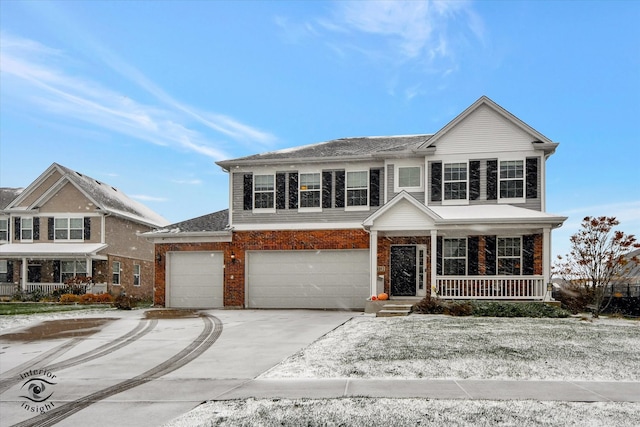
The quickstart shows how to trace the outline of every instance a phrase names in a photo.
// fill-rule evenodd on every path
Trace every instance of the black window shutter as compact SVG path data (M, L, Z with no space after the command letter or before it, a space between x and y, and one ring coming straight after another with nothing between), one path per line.
M487 200L497 200L498 190L498 160L487 160Z
M289 173L289 209L298 209L298 173Z
M40 217L34 217L33 220L33 240L39 240L40 238L40 230L39 223L40 225L39 218Z
M286 209L286 173L276 173L276 209Z
M322 208L332 208L332 172L328 171L324 171L322 174Z
M526 199L534 199L538 197L538 158L526 158Z
M485 263L486 275L496 275L497 252L496 236L485 236Z
M345 171L335 171L335 208L343 208L345 205Z
M13 261L9 260L8 262L7 260L7 274L6 281L9 282L13 282Z
M84 240L90 240L91 238L91 218L89 217L84 217Z
M469 165L470 171L470 175L469 196L470 200L478 200L480 196L480 161L470 161Z
M380 206L380 169L371 169L369 174L370 182L370 187L369 202L370 206Z
M437 250L436 259L437 257L436 264L436 271L437 275L442 275L443 271L443 239L440 235L440 237L437 237Z
M11 224L9 219L7 219L7 240L11 239L10 238L11 228Z
M21 240L21 231L20 227L21 225L21 221L20 217L15 217L14 220L14 236L15 240Z
M442 162L435 162L431 164L431 195L430 200L434 202L442 200Z
M522 271L523 275L534 275L534 265L535 235L524 235L523 238L523 267Z
M468 246L468 275L478 275L479 269L478 263L478 259L479 237L477 236L469 236L467 240Z
M243 210L253 210L253 174L244 174L243 193Z
M60 271L60 261L58 260L54 260L53 263L53 282L56 283L60 283L61 278Z
M53 217L49 217L47 221L47 235L48 240L54 240L54 219Z

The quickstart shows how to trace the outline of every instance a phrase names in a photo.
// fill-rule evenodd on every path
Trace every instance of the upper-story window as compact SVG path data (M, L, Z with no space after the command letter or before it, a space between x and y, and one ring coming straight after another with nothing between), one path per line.
M368 206L369 201L368 192L368 184L369 182L368 171L355 171L351 172L346 172L347 207Z
M444 163L443 188L444 200L467 200L467 163Z
M0 241L8 241L9 237L8 232L8 226L9 222L7 218L0 218Z
M497 252L498 274L501 275L521 275L522 255L522 239L519 237L506 237L497 239Z
M83 240L84 234L84 218L55 218L54 223L54 232L55 240Z
M275 179L274 175L254 175L254 209L274 209L275 193Z
M500 163L499 178L500 198L524 198L524 165L522 160L513 160L511 161L501 161Z
M417 188L421 187L421 166L412 166L410 167L398 167L398 187L403 188Z
M443 239L443 275L466 275L466 265L467 261L466 257L467 253L467 242L465 238L454 238L450 239Z
M299 187L300 197L299 208L319 208L321 203L321 177L320 173L301 173L299 177Z
M32 240L33 238L33 218L21 218L20 225L20 234L21 240Z

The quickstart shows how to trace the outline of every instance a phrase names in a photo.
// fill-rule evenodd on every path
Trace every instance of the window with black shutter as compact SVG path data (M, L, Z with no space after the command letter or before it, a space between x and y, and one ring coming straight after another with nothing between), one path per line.
M369 205L372 206L380 206L380 169L371 169L369 174L370 184L370 193L369 198L370 196Z
M40 225L39 217L34 217L33 220L33 240L39 240L40 238L40 228L39 223Z
M48 217L47 220L47 239L51 241L54 240L54 227L55 229L54 222L54 218L52 217Z
M15 217L14 220L14 240L15 240L19 241L21 236L21 218L19 217Z
M480 161L470 161L469 164L470 173L470 177L469 196L470 200L478 200L480 197Z
M497 200L498 196L498 160L487 160L487 200Z
M332 208L332 191L333 181L332 179L333 175L331 171L322 171L322 208Z
M538 198L538 158L526 158L526 199L534 199Z
M243 210L253 210L253 174L245 174L243 178Z
M276 173L276 209L286 209L286 173Z
M289 173L289 209L298 209L298 173Z
M523 275L534 275L534 264L535 242L535 235L524 235L523 238L523 255L522 253L523 270L522 271Z
M430 167L431 181L431 193L430 200L433 202L442 201L442 162L433 162Z
M436 259L437 257L436 264L436 272L438 276L442 275L443 271L443 238L441 237L437 237L437 250Z
M84 217L84 230L83 234L84 240L88 241L89 240L91 239L91 218L89 217Z
M479 243L479 236L469 236L467 240L468 246L468 275L479 275L479 257L478 253Z
M497 253L496 254L497 247L496 240L496 236L485 236L485 265L486 275L496 275Z
M335 171L335 208L344 208L345 204L345 171L344 170L340 171Z

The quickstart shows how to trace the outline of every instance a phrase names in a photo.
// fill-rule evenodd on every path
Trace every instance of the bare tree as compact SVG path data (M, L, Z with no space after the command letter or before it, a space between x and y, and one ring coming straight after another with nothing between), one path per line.
M568 255L558 257L558 261L554 266L554 273L567 283L583 289L587 294L592 303L593 317L597 318L600 314L610 303L613 293L610 288L612 284L617 283L625 279L634 263L640 262L637 256L630 257L629 253L640 246L635 236L613 229L621 223L614 217L587 217L583 219L580 230L570 238L571 249Z

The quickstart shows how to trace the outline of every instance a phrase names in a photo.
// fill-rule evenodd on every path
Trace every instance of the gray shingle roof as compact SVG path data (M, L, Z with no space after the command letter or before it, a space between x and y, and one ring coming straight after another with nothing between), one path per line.
M344 138L313 144L264 153L218 162L216 163L222 167L240 163L253 163L265 161L269 162L276 161L306 159L349 158L369 158L379 153L410 151L429 139L433 135L424 134L420 135L387 136L373 137L362 137Z
M156 230L155 232L170 232L174 233L183 232L209 232L224 231L227 229L229 222L229 209L219 211L173 224L167 226L160 230Z
M11 202L23 191L23 188L12 188L4 187L0 189L0 210L5 209L9 204Z

